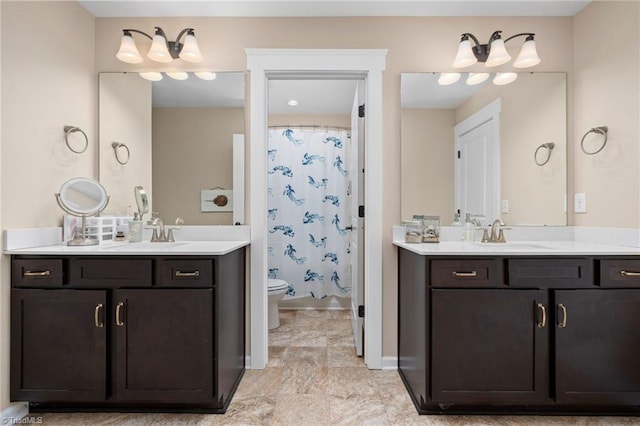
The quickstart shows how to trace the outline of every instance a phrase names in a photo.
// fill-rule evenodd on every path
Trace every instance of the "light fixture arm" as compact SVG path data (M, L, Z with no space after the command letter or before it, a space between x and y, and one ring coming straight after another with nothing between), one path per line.
M123 34L127 36L131 36L131 33L134 32L145 36L150 39L152 39L152 36L142 31L134 29L123 29Z
M528 38L525 40L533 40L535 33L520 33L515 35L514 35L504 40L505 43L514 38L522 36L526 36Z

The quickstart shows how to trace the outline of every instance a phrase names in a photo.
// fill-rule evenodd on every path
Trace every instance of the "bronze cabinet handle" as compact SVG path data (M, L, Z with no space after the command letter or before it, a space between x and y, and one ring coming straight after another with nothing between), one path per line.
M636 272L632 271L621 270L620 273L620 275L625 276L640 276L640 272Z
M557 305L559 306L558 307L562 313L562 319L559 324L558 323L559 328L566 328L567 324L567 310L565 306L561 303Z
M96 305L94 313L94 322L96 327L100 328L104 327L104 323L100 321L100 312L103 308L103 305L104 304L100 303Z
M115 317L116 325L119 326L124 326L124 322L121 319L121 310L124 305L124 303L123 302L119 302L116 307Z
M24 271L23 276L26 277L47 277L51 275L51 273L48 269L44 271Z
M544 328L546 325L546 310L545 306L541 303L538 303L537 306L540 311L541 311L541 316L542 314L541 320L537 325L538 328Z
M175 277L199 277L200 275L199 271L182 271L178 270L176 271L175 272Z
M477 272L476 271L462 272L458 272L454 271L453 273L452 271L452 276L457 277L475 277L477 276Z

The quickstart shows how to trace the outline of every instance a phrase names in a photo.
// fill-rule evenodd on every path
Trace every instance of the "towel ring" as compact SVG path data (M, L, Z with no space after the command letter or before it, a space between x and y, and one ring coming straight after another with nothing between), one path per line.
M66 125L63 127L65 134L65 140L66 144L71 151L75 153L80 154L85 152L88 146L88 138L85 132L81 128L74 126ZM70 133L81 132L85 140L85 144L84 148L80 150L76 150L72 148L69 142L68 138Z
M534 155L534 159L535 163L539 166L543 166L547 164L549 162L551 155L552 150L554 149L555 145L553 142L549 142L551 143L546 143L542 144L535 150ZM541 149L545 149L547 150L547 154L546 158L543 162L538 161L538 154Z
M584 153L588 155L593 155L599 153L605 146L607 142L608 136L608 126L600 126L598 127L592 128L586 132L582 138L581 143L581 148ZM586 137L590 133L596 133L605 137L600 148L594 151L587 151L584 146L584 142Z
M113 148L115 157L117 162L122 165L126 165L129 161L130 157L130 151L126 144L115 141L111 143ZM125 160L121 160L117 150L120 148L124 148L126 151L126 158Z

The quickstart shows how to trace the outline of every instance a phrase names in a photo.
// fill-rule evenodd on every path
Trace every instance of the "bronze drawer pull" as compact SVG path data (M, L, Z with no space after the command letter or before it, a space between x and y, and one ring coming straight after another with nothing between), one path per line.
M99 328L100 328L104 327L104 323L100 321L100 312L104 306L102 305L104 304L100 303L96 305L94 314L94 318L95 326Z
M23 276L24 277L47 277L51 275L51 271L47 270L43 271L24 271Z
M621 270L620 273L620 275L625 276L640 276L640 272L636 272L630 271Z
M457 277L475 277L477 276L477 272L476 271L464 272L458 272L454 271L453 273L452 271L452 276Z
M178 270L175 273L175 277L199 277L200 275L199 271L185 272Z
M546 325L546 309L543 304L539 303L538 302L537 306L541 312L542 316L541 320L537 325L538 328L544 328Z
M116 309L115 317L117 327L118 326L124 326L124 322L122 321L120 316L121 314L121 310L125 303L121 302L117 304Z
M566 328L567 324L567 310L565 306L565 305L561 304L558 304L558 308L561 310L562 314L562 319L559 324L559 328Z

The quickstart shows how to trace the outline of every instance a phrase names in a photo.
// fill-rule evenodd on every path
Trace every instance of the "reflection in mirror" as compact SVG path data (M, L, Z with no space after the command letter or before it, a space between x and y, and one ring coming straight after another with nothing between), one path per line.
M136 186L134 189L135 198L138 211L138 220L143 221L144 214L148 213L149 209L149 204L148 197L146 192L142 186Z
M486 217L481 221L484 226L499 217L507 224L517 226L539 225L554 226L566 226L566 73L520 73L512 83L505 85L494 85L491 78L477 85L468 85L466 75L456 82L446 86L437 83L441 73L403 73L401 77L402 92L401 97L401 218L410 218L414 214L440 215L443 225L451 225L455 213L460 213L462 222L467 213ZM554 143L553 153L543 167L536 164L535 152L540 145Z
M98 240L86 236L86 217L95 215L103 211L106 207L109 201L105 188L100 183L88 178L77 177L66 181L61 187L60 192L55 194L59 206L68 214L82 218L81 227L82 235L75 235L67 244L73 246L77 246L94 245L98 244Z
M139 185L149 192L149 211L157 212L164 220L173 222L178 216L191 225L233 224L233 212L209 213L201 212L201 191L217 187L233 189L233 134L244 134L244 73L218 73L215 80L204 81L190 73L187 80L178 81L165 76L161 81L151 82L134 73L100 73L100 180L112 195L113 203L112 213L122 214L136 204L131 189ZM111 145L113 141L126 142L131 151L131 159L127 165L118 164L113 157Z

